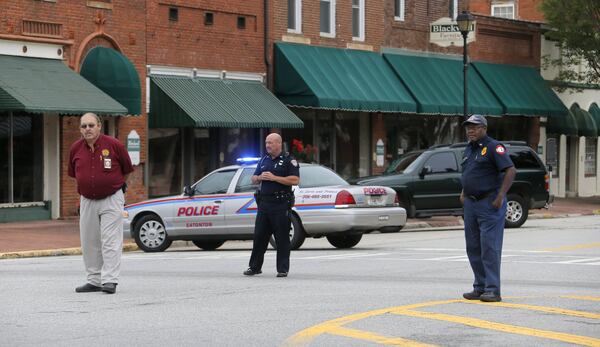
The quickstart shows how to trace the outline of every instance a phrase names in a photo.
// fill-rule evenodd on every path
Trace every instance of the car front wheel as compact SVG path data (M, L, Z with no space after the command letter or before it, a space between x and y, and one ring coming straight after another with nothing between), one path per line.
M304 242L306 237L306 234L304 230L300 219L294 212L290 213L291 226L289 234L290 240L290 249L295 250L300 248ZM277 248L275 239L272 235L269 241L271 245L275 250Z
M358 244L362 238L362 234L351 234L349 235L333 235L327 236L327 240L328 240L330 244L337 248L345 249L346 248L351 248Z
M136 223L134 231L134 239L139 248L146 252L161 252L167 249L172 244L172 240L168 239L166 230L160 218L155 215L147 215L143 217Z
M197 240L193 240L192 243L198 247L204 250L214 250L218 248L224 244L226 242L223 240L201 240L203 241Z
M505 220L505 228L517 228L524 224L528 217L528 207L525 202L525 201L521 196L514 194L509 194L507 197L507 210Z

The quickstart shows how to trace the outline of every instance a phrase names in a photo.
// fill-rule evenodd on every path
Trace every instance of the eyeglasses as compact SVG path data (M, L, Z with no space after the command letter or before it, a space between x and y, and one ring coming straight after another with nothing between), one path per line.
M81 129L92 128L93 128L97 125L93 123L89 123L87 124L82 124L80 125Z

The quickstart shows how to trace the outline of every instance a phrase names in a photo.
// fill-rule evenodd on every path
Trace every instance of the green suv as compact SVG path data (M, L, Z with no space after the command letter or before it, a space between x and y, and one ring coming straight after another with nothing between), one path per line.
M400 205L406 209L408 218L425 218L433 216L448 215L463 216L463 209L459 199L462 188L461 183L461 162L466 143L461 143L450 145L438 145L425 150L409 152L392 162L383 175L355 179L349 181L361 185L376 185L387 186L395 189L398 194ZM553 202L553 197L549 192L549 176L545 166L537 155L525 142L515 141L504 142L517 171L516 177L507 195L508 205L505 226L509 228L520 227L526 220L530 209L547 208L549 203Z

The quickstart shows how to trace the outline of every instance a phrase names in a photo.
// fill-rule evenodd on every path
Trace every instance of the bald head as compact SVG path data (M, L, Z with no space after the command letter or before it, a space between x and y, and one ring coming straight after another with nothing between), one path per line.
M265 141L267 154L268 153L271 157L275 157L280 155L282 151L282 138L279 134L275 133L272 133L267 136Z

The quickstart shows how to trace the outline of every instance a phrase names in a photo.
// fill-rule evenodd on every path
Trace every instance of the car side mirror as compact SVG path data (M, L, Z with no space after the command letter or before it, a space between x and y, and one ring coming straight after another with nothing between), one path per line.
M431 173L431 171L432 171L430 166L425 166L420 170L419 175L422 178L424 178L424 176Z
M194 191L193 190L191 187L186 185L183 190L184 195L189 196L193 196Z

